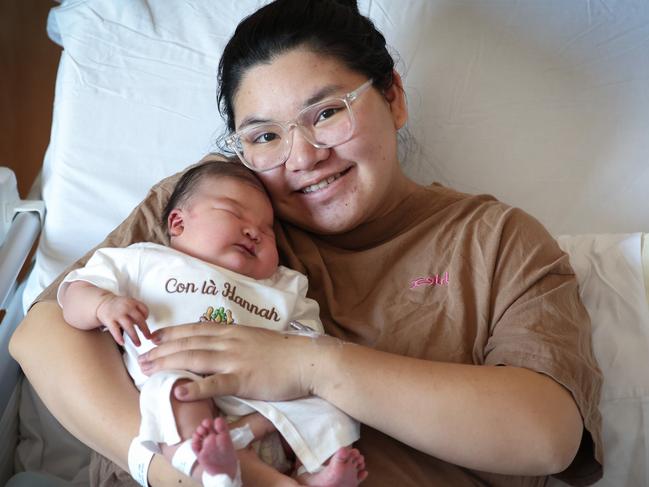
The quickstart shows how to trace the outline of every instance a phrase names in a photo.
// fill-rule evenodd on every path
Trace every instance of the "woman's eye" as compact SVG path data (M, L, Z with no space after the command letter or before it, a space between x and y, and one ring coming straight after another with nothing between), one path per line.
M278 134L271 132L265 132L260 134L256 134L250 138L253 144L262 144L269 143L279 138Z
M328 107L330 108L323 109L318 115L316 119L316 124L320 122L328 119L332 117L341 110L340 109L339 107Z

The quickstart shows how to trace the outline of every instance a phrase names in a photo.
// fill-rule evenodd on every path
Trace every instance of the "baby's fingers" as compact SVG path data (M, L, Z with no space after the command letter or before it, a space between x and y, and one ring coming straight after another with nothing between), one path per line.
M130 338L135 346L140 346L141 344L140 340L137 334L133 321L129 316L120 320L120 326L124 331Z
M145 320L139 320L135 322L142 333L147 339L151 339L151 333Z
M148 308L145 304L141 302L137 302L136 307L140 313L141 313L145 320L147 318L149 313Z
M128 315L131 323L139 328L142 333L147 339L151 339L151 333L146 322L146 318L148 315L148 313L142 313L138 307L130 312Z
M112 322L105 325L106 329L110 332L116 343L124 347L124 340L122 334L122 329L118 322Z

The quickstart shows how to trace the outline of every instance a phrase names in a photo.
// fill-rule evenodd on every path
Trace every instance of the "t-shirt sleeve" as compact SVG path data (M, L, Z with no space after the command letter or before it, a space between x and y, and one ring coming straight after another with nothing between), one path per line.
M511 209L504 212L493 269L490 334L485 351L485 363L493 365L509 365L528 368L552 377L572 394L583 419L585 430L580 451L572 465L558 477L575 484L589 483L601 476L602 451L601 432L601 416L598 408L602 377L593 354L591 338L591 326L589 316L579 297L577 280L567 256L539 222L521 210Z
M130 247L125 249L117 248L108 248L98 249L91 257L85 266L71 271L63 280L58 289L57 300L61 306L61 296L68 284L77 281L83 281L119 296L125 296L129 294L129 282L137 277L139 260L137 255L140 251Z
M288 283L289 290L293 292L297 295L295 305L291 319L298 321L303 324L308 326L319 333L324 333L324 328L319 316L320 312L319 304L315 300L306 297L308 289L308 280L305 275L296 271L282 267L281 270L284 275L283 280Z
M84 266L97 249L109 247L126 247L134 243L143 242L150 242L168 245L169 241L165 227L161 221L164 208L175 185L185 171L194 166L194 164L183 171L164 179L152 187L145 198L118 227L113 230L104 240L68 267L37 297L32 305L42 300L55 300L57 296L57 291L65 276L73 270ZM210 160L219 160L223 157L216 155L208 155L197 164Z
M324 328L319 317L319 305L315 300L305 297L298 300L295 310L295 314L292 319L300 322L305 325L309 326L317 332L323 334L324 332Z

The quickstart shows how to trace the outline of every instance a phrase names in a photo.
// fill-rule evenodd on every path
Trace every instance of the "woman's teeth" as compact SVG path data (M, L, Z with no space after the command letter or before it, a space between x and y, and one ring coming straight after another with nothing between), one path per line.
M310 193L321 189L327 186L340 177L341 177L342 173L337 174L329 177L316 184L311 185L307 187L302 190L303 193Z

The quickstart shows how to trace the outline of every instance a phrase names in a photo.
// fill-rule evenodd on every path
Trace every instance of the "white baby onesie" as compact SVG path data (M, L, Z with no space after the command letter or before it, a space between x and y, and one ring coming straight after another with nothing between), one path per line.
M282 331L287 330L289 321L296 320L322 333L318 303L306 297L308 283L305 275L282 266L268 279L256 280L192 257L168 247L152 243L138 243L125 248L105 248L97 250L85 266L68 274L59 289L73 281L85 281L118 295L128 296L142 301L149 309L148 325L151 332L167 326L200 321L209 327L215 322L233 326L248 325ZM318 397L308 397L292 401L266 402L228 396L215 398L216 405L228 415L240 416L257 411L270 420L285 439L308 471L315 472L340 447L349 445L359 438L359 424L334 406ZM138 356L154 347L153 343L139 334L142 345L137 348L125 334L125 364L141 394L142 422L139 435L146 447L157 451L159 443L174 444L180 442L169 398L173 384L180 378L198 379L197 375L181 370L160 372L149 378L141 372L137 360Z

